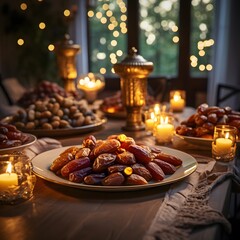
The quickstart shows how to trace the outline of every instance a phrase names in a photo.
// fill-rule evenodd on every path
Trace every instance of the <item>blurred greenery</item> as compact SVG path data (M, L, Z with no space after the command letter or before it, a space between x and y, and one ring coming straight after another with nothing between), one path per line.
M50 0L40 1L36 1L28 0L24 1L27 5L27 9L23 11L20 7L22 0L12 1L2 0L0 4L0 10L3 21L1 25L1 32L6 35L9 40L16 45L19 38L24 39L24 45L16 47L16 55L18 60L17 67L17 76L20 81L24 83L36 83L42 80L59 81L58 71L57 69L55 56L54 52L50 52L48 49L48 44L53 44L62 39L68 28L68 24L63 15L63 11L66 6L66 0L59 0L57 8L55 2ZM47 25L45 29L41 30L38 26L40 22L43 22Z

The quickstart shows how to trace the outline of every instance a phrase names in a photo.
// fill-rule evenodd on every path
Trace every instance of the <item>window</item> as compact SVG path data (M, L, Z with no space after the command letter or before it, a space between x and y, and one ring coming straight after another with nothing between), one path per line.
M111 69L112 65L121 59L127 48L127 34L131 32L139 32L138 40L139 44L139 50L142 54L144 58L154 63L154 69L153 76L164 76L177 77L178 73L179 59L179 41L182 36L179 36L179 28L180 0L154 0L150 1L142 0L138 0L139 8L139 12L131 12L131 14L137 14L138 24L139 30L133 29L131 25L127 26L127 13L128 5L137 3L136 1L112 0L107 1L95 0L93 5L89 5L88 11L89 31L89 38L90 70L94 72L100 72L104 74L111 74ZM214 9L213 0L191 0L191 20L190 43L190 55L188 61L191 68L191 75L197 77L207 77L208 71L211 71L212 67L209 63L211 55L211 46L215 43L211 37L213 21L213 11ZM184 14L190 14L189 12Z

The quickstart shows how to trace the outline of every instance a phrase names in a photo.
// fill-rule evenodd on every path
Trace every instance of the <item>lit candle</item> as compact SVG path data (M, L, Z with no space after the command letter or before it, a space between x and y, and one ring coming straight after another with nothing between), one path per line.
M145 124L146 130L151 131L153 130L155 122L155 114L152 112L151 111L150 118L145 120Z
M182 98L180 92L178 91L176 91L173 96L174 97L170 99L170 104L173 111L182 111L184 109L185 105L185 99Z
M232 140L231 140L227 138L217 138L216 141L215 150L216 154L220 156L222 155L229 154L231 151L232 144Z
M81 76L77 83L77 88L83 91L84 91L86 97L89 102L93 102L97 97L97 93L103 88L104 88L105 84L104 78L101 75L97 74L89 73L86 75Z
M161 117L160 125L159 123L156 127L155 136L157 141L159 142L168 143L166 142L171 142L174 132L174 126L172 124L168 123L168 117Z
M18 178L16 173L13 173L11 172L12 166L10 162L7 167L6 173L0 174L0 188L1 190L8 189L10 187L14 185L18 185Z

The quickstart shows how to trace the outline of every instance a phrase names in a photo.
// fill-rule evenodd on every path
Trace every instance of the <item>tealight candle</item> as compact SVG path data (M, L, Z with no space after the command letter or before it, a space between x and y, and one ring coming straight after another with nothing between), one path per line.
M231 152L232 141L230 139L224 138L217 138L216 141L216 145L215 150L218 155L222 155L227 154L230 152Z
M145 114L146 119L145 120L145 127L147 131L152 131L154 127L155 121L156 121L154 112L150 112L150 114L148 113Z
M16 173L12 173L11 171L12 167L11 163L8 163L8 164L7 168L6 173L0 174L0 188L1 190L6 189L15 185L18 185L18 177Z
M77 82L77 88L83 91L85 94L86 99L90 102L93 102L97 97L97 92L104 88L105 84L104 77L98 74L89 73L86 75L80 76L80 77Z
M179 90L175 91L171 91L170 94L170 106L172 110L172 111L179 112L183 111L183 110L185 106L185 91Z
M174 132L174 128L173 124L170 123L169 120L168 116L164 117L160 117L160 123L156 125L155 131L154 134L156 139L158 143L168 143L172 141L172 139Z
M214 129L214 137L212 145L212 155L216 160L225 161L229 161L234 159L236 148L236 128L231 126L226 125L222 125L220 126L216 126Z

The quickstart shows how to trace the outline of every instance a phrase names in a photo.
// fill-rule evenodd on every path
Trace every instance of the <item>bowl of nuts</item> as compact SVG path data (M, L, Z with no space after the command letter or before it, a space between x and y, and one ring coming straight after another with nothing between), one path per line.
M32 134L38 137L49 136L47 137L62 136L76 134L87 132L95 130L103 125L106 121L101 112L95 109L91 109L86 100L77 100L72 97L64 97L58 94L54 94L54 96L50 98L42 99L44 100L39 99L25 109L17 111L14 115L6 117L4 121L12 124L22 131L28 133Z

